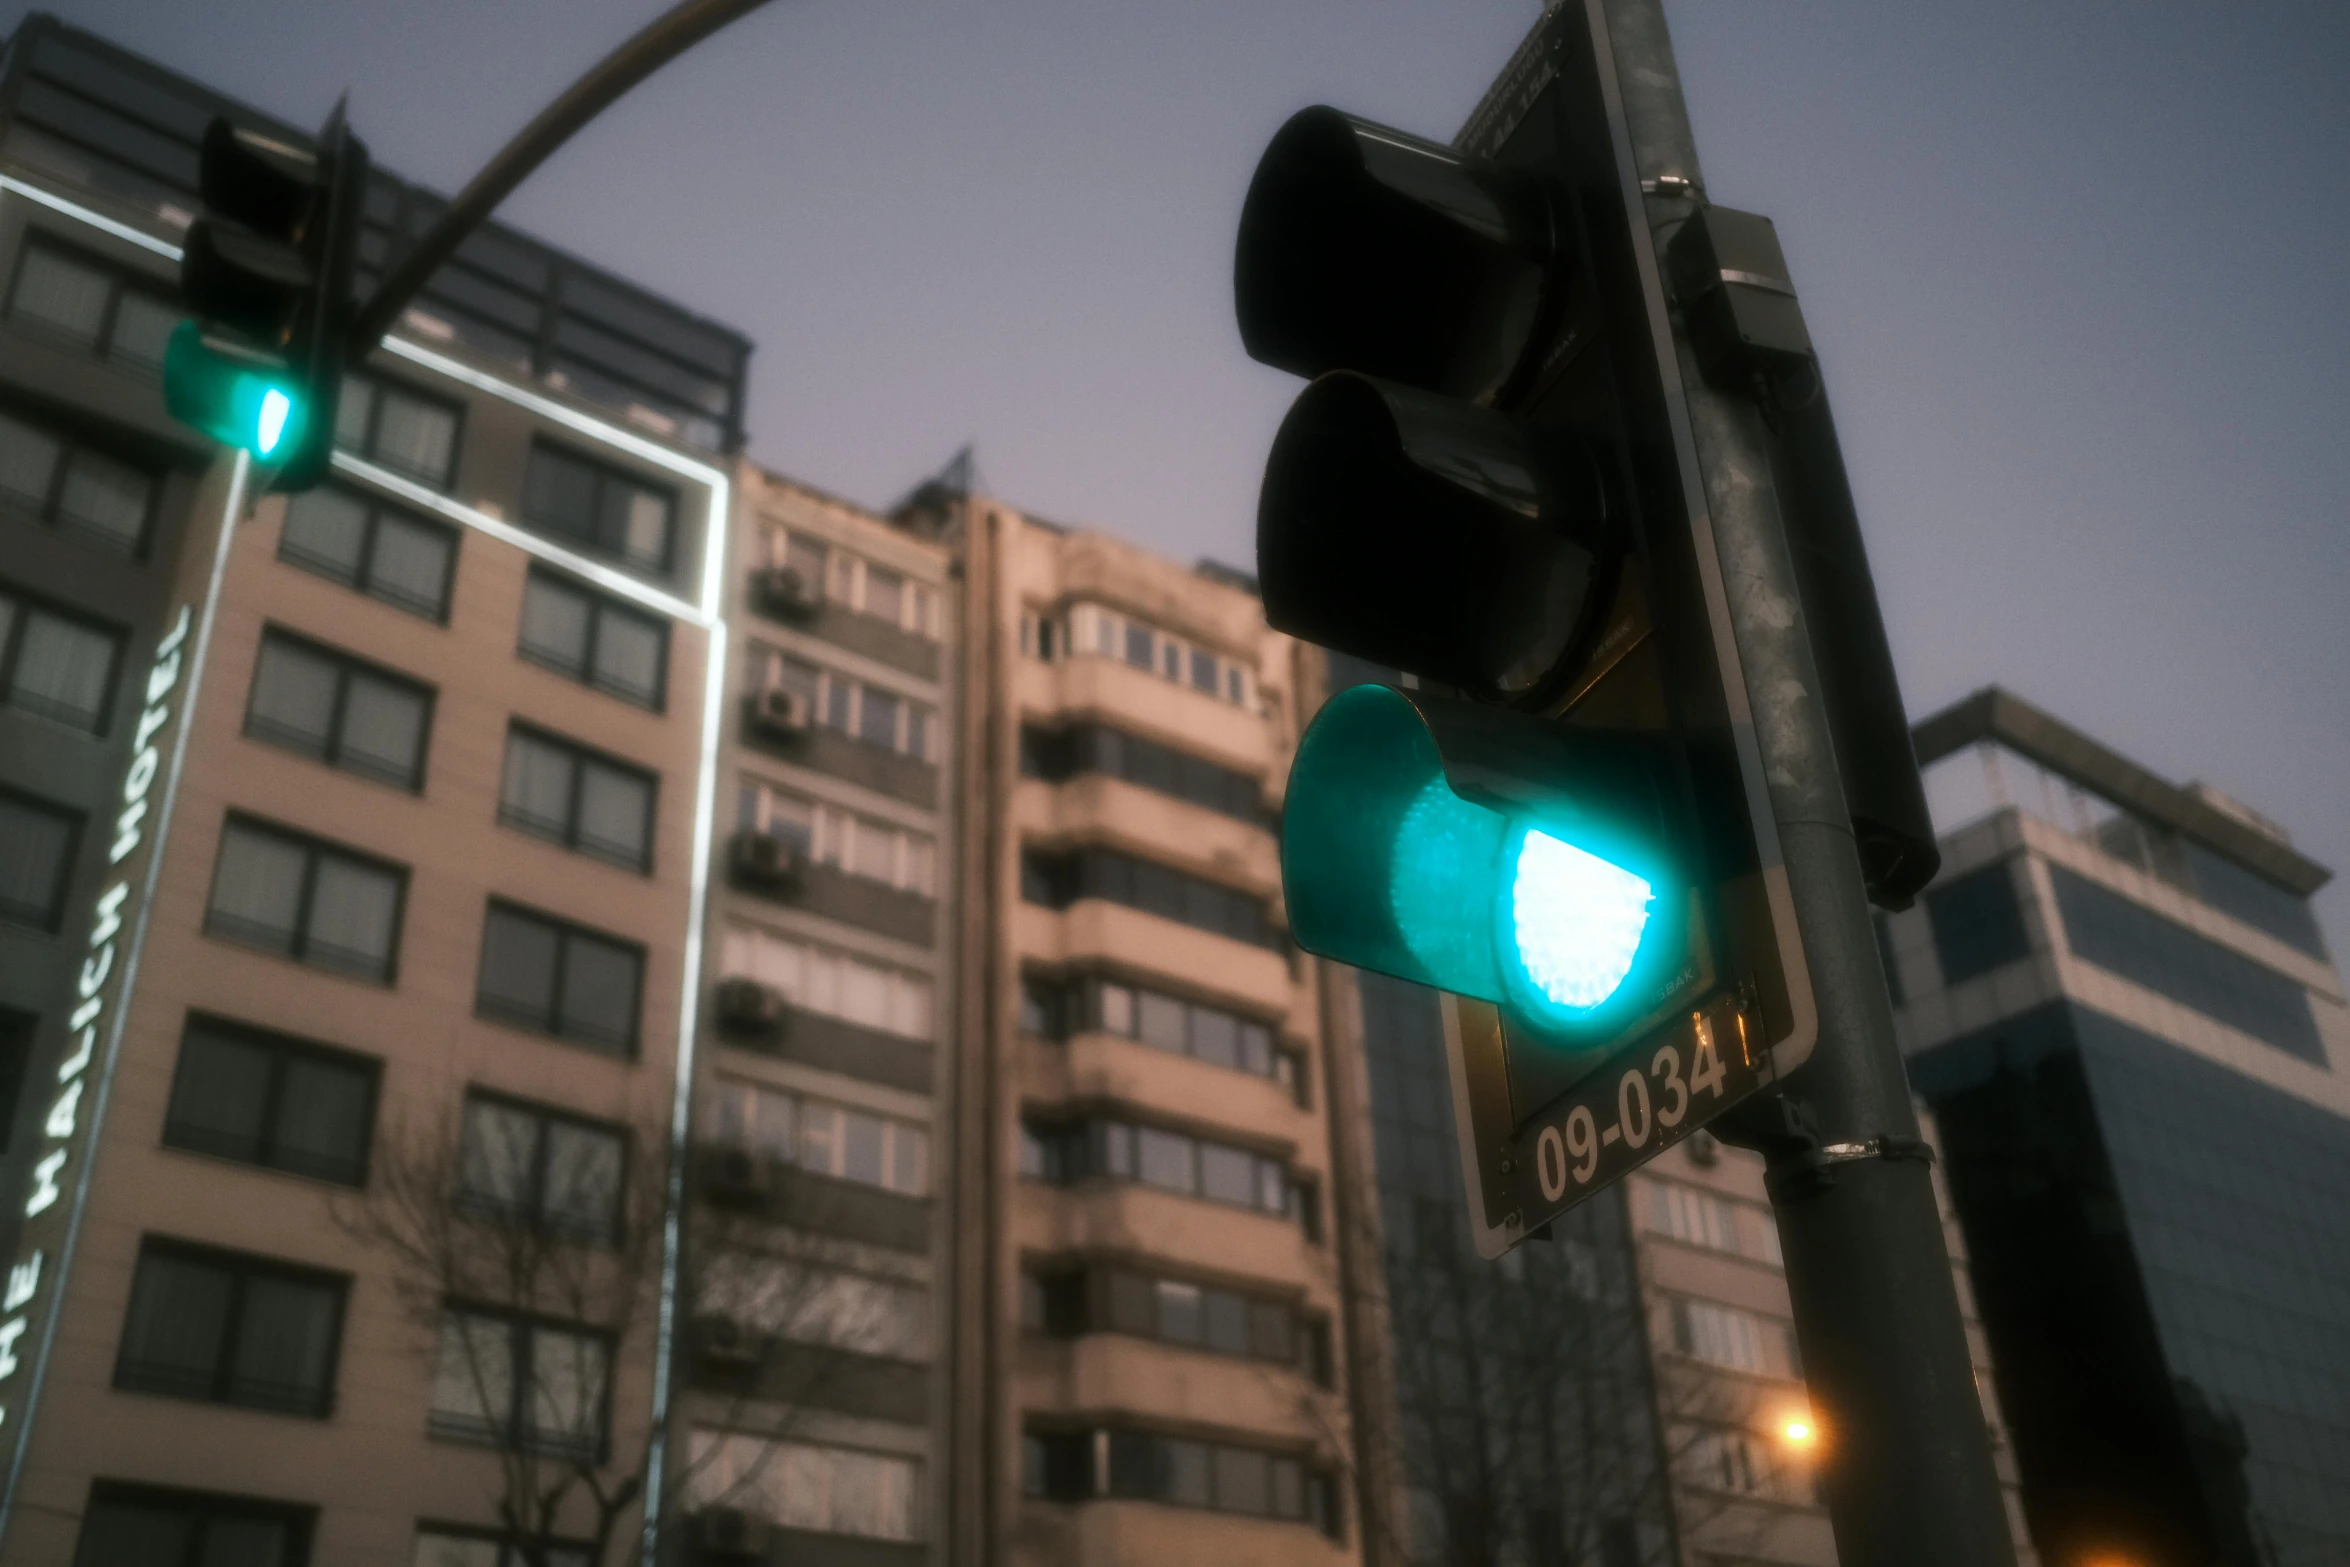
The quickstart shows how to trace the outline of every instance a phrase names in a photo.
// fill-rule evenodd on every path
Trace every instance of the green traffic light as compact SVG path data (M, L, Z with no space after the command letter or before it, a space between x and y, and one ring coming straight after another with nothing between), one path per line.
M1551 796L1511 800L1463 795L1429 722L1431 712L1452 712L1385 686L1364 685L1332 698L1301 741L1284 808L1282 863L1289 916L1299 945L1328 957L1503 1006L1536 1031L1563 1038L1619 1018L1627 999L1649 993L1635 978L1664 964L1674 922L1664 917L1664 878L1639 840L1638 813L1603 769L1584 769L1580 793L1574 748L1560 740ZM1471 762L1461 769L1474 791L1479 769Z
M166 349L163 375L166 406L174 417L221 442L268 461L298 444L303 424L303 402L282 365L206 337L195 321L183 321L173 332Z

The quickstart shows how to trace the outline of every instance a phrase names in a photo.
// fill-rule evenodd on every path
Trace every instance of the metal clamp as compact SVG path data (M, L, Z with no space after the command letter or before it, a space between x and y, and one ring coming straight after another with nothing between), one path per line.
M1773 1196L1820 1189L1833 1183L1837 1165L1871 1160L1933 1162L1936 1156L1930 1145L1920 1138L1881 1135L1863 1141L1834 1143L1807 1149L1773 1162L1765 1181Z

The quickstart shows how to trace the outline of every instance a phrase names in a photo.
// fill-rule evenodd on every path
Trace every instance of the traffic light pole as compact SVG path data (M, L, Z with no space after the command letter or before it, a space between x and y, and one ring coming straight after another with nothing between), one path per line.
M1780 1096L1755 1101L1721 1130L1765 1152L1804 1371L1822 1444L1827 1504L1845 1567L2012 1567L2013 1550L1944 1243L1931 1175L1898 1049L1856 845L1780 507L1763 409L1752 399L1708 384L1682 331L1675 332L1690 434L1705 489L1727 602L1819 1011L1819 1045ZM1610 51L1651 227L1662 240L1697 209L1705 190L1660 0L1602 0Z

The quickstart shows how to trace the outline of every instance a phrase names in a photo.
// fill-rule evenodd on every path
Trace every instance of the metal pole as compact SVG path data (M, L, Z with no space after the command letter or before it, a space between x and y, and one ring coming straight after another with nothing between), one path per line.
M682 0L609 54L548 106L475 176L413 249L408 252L355 317L347 341L355 357L370 353L427 281L512 190L588 121L664 64L719 29L764 4L766 0Z
M1844 1567L2012 1567L2014 1556L1911 1094L1894 1039L1890 1006L1760 412L1752 400L1709 387L1677 330L1685 394L1755 726L1820 1010L1820 1045L1778 1099L1761 1101L1743 1130L1766 1154L1805 1376L1821 1436L1827 1505ZM1601 0L1626 114L1652 229L1678 224L1703 200L1703 183L1660 0Z

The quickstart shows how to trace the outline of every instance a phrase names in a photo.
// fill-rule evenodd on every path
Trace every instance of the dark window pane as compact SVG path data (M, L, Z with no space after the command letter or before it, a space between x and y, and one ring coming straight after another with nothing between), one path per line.
M437 619L445 616L450 568L455 549L455 536L445 528L417 521L389 508L377 511L367 587L372 595L403 608Z
M1257 1197L1257 1158L1248 1152L1209 1142L1201 1148L1201 1191L1212 1200L1243 1206L1255 1206Z
M1139 1129L1139 1177L1144 1183L1173 1191L1189 1193L1196 1189L1198 1178L1196 1166L1197 1145L1187 1137L1146 1127Z
M0 497L38 515L45 512L64 445L56 437L14 418L0 413Z
M100 728L119 643L111 633L34 608L22 607L8 698L13 705L93 734Z
M2327 1060L2305 989L2296 981L2061 866L2049 867L2070 946L2077 957L2305 1060L2321 1065Z
M119 298L109 340L108 357L115 362L153 374L161 369L169 338L182 318L179 310L169 301L128 289Z
M308 855L299 843L234 822L223 833L206 928L236 940L291 954L295 948Z
M212 1032L192 1026L183 1045L168 1116L165 1141L173 1145L251 1162L260 1162L265 1146L265 1117L272 1074L272 1052L256 1043Z
M545 923L511 911L493 908L486 919L478 1005L487 1013L546 1029L554 1020L554 988L560 937L558 931Z
M338 664L313 650L273 635L264 638L257 660L248 718L248 729L270 741L320 757L326 756L331 742L339 675Z
M67 812L0 794L0 919L54 931L60 922L79 820Z
M455 411L388 386L380 388L371 455L379 464L438 488L445 488L453 476L457 423Z
M1140 1336L1153 1336L1162 1332L1155 1285L1150 1279L1128 1270L1118 1269L1109 1274L1109 1324L1113 1331Z
M662 624L606 604L599 615L593 682L616 695L647 707L658 707L662 701L661 678L666 631Z
M232 1402L293 1413L324 1414L329 1404L339 1291L316 1282L257 1274L246 1279L227 1399Z
M1956 984L2028 955L2030 948L2009 862L2002 860L1928 889L1925 896L1945 983Z
M363 1067L293 1053L285 1058L281 1077L272 1162L285 1169L329 1179L355 1181L363 1174L373 1091L373 1074Z
M1158 1315L1158 1336L1173 1342L1195 1344L1202 1342L1205 1332L1201 1290L1195 1285L1160 1279L1155 1286Z
M85 349L95 349L114 281L106 272L83 261L37 244L23 251L9 306L10 319L39 327L49 335Z
M360 585L365 556L369 518L368 506L343 490L323 486L289 497L280 547L280 555L308 569L354 587Z
M1219 1446L1214 1451L1214 1504L1219 1510L1263 1516L1271 1510L1271 1493L1268 1455L1247 1449Z
M1241 1296L1225 1291L1208 1291L1204 1297L1205 1341L1208 1347L1228 1354L1243 1355L1249 1352L1248 1304Z
M526 654L578 679L587 676L593 602L586 594L534 573L527 583L521 623L521 648Z
M414 787L420 780L429 699L421 690L354 671L346 693L338 760L339 765L403 787Z
M232 1271L212 1261L151 1251L140 1256L121 1348L117 1379L120 1385L196 1398L212 1397L230 1316L234 1286Z
M59 522L125 552L136 551L143 540L154 487L153 475L144 470L84 448L70 454L55 507Z
M76 1567L184 1567L202 1521L199 1515L182 1506L111 1499L94 1504L85 1520Z
M304 956L312 963L379 980L389 978L399 896L399 878L389 870L321 852L315 870L311 905L304 935Z
M607 1046L623 1049L634 1042L638 1005L639 954L630 949L576 932L569 934L561 994L559 1033Z
M509 732L501 789L500 818L505 824L560 841L567 838L577 763L571 750L523 730Z
M1165 1439L1160 1444L1163 1452L1164 1482L1163 1499L1178 1505L1205 1507L1211 1505L1210 1450L1205 1444L1184 1440Z
M586 763L581 780L577 837L581 849L632 868L642 868L649 860L649 834L653 789L650 779L598 762Z
M1295 1358L1296 1352L1292 1331L1294 1319L1289 1307L1276 1303L1254 1302L1248 1306L1248 1352L1265 1359L1286 1363Z
M1204 1007L1190 1008L1190 1032L1191 1054L1210 1064L1231 1068L1240 1067L1239 1024L1230 1014Z
M2198 894L2210 905L2321 960L2328 956L2309 901L2232 860L2189 840L2185 842L2185 853Z

